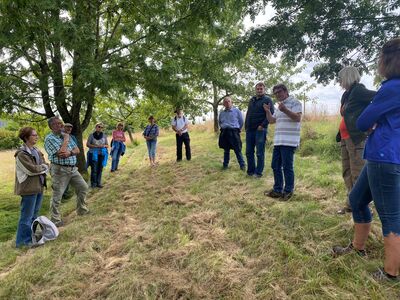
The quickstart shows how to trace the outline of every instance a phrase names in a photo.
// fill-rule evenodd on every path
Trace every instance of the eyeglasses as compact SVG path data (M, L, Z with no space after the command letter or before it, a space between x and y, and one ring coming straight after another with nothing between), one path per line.
M274 92L273 91L273 95L276 95L284 91L285 90L282 89L278 90Z
M37 134L32 134L29 136L34 136L34 137L39 135Z
M104 129L103 128L105 127L101 126L96 126L96 128Z

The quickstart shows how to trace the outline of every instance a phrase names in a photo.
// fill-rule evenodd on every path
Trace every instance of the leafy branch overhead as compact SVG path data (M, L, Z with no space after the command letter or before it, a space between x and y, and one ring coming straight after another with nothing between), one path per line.
M367 0L363 1L347 0L330 1L318 0L301 0L291 1L273 0L268 2L275 11L275 16L265 25L255 29L246 36L245 40L259 51L268 54L278 51L282 52L285 59L291 62L298 62L304 60L318 62L312 74L317 78L318 82L327 83L332 80L343 65L354 65L365 71L371 70L375 63L381 47L383 43L392 38L400 35L400 1L396 0L384 1Z
M215 24L227 18L224 11L227 6L237 2L204 1L135 1L95 0L79 1L67 0L51 1L47 0L27 1L17 1L5 0L0 3L0 49L2 59L0 65L0 107L10 113L21 113L25 111L49 117L59 114L64 121L74 124L74 133L81 142L83 131L89 126L96 103L96 95L105 94L110 90L122 92L127 95L135 95L139 89L170 100L178 99L183 89L178 76L183 73L179 67L181 61L188 58L184 57L175 39L176 35L181 35L187 44L196 45L196 33L206 33L212 35L215 30ZM244 10L242 5L242 10L236 9L238 18ZM84 167L84 158L80 157L80 165Z

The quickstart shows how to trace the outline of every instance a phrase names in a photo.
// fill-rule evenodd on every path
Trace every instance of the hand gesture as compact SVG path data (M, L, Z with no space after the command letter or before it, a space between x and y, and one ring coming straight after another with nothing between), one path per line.
M284 102L279 102L278 105L278 109L283 112L287 112L288 111L287 107L282 103Z
M266 112L269 111L270 113L270 104L268 104L264 103L263 106L263 107Z

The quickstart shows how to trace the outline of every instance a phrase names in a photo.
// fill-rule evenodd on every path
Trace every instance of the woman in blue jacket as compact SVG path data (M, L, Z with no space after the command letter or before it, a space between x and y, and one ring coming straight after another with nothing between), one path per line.
M358 129L369 133L364 152L364 158L367 162L349 196L355 224L354 237L352 243L346 247L335 246L332 253L339 255L354 251L361 255L365 255L365 244L371 228L372 215L367 205L373 200L382 224L382 230L384 238L384 245L385 255L384 266L371 275L377 280L398 280L400 264L400 37L388 42L383 46L379 60L378 69L379 74L386 78L373 100L356 121Z

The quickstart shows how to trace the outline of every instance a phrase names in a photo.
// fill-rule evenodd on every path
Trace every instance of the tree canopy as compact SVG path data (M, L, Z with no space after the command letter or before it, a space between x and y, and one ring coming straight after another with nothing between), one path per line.
M115 90L133 96L142 91L172 100L180 98L182 91L180 62L191 57L185 57L180 43L184 41L196 49L196 35L217 32L218 24L226 18L225 9L236 10L238 15L245 11L241 1L163 1L89 0L84 1L60 0L15 1L5 0L0 3L0 52L2 59L0 65L0 108L13 114L25 111L47 118L59 114L64 121L74 124L74 133L81 142L83 132L89 125L95 104L97 94ZM84 158L80 157L80 168L84 167Z
M271 51L280 51L285 59L291 62L298 62L303 60L319 62L314 69L313 74L319 82L327 83L333 79L342 66L353 64L366 72L376 62L379 51L384 42L392 38L400 35L400 0L339 0L335 1L315 0L273 0L261 2L271 5L276 15L263 26L255 29L246 36L245 40L259 51L263 53L271 53Z

